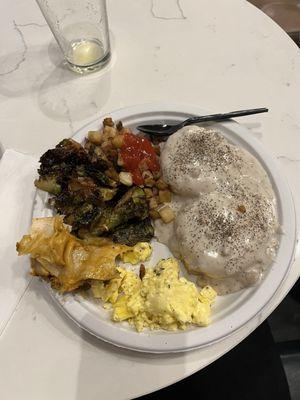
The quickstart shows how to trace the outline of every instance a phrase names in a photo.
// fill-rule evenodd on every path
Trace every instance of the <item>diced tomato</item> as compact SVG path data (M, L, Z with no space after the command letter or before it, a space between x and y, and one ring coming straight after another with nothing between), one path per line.
M121 156L124 163L124 166L127 171L132 173L133 178L133 182L137 185L142 185L144 182L139 166L141 162L145 163L151 172L159 171L160 167L158 158L154 148L151 142L146 138L137 136L131 133L124 133L124 139L123 144L121 150Z

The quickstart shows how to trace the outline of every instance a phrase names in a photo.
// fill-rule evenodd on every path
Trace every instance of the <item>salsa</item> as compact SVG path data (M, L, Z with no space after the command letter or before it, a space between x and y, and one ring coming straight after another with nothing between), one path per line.
M154 148L151 142L146 138L137 136L131 133L125 133L123 143L121 149L121 155L124 165L125 169L132 174L134 184L139 185L143 185L144 181L141 170L140 165L146 165L148 169L152 172L159 171L160 167L158 158Z

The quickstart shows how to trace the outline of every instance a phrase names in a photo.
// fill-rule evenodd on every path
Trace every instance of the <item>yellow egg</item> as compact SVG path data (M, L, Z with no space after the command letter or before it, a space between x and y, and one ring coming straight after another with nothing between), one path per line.
M205 326L210 323L211 305L214 301L216 297L216 293L211 287L207 286L199 291L195 284L182 277L179 277L179 265L176 259L170 258L165 260L161 260L154 268L147 268L142 280L133 272L118 267L119 277L111 280L108 284L100 286L99 293L97 293L102 300L110 302L113 309L112 320L117 321L127 320L130 324L134 325L137 330L141 332L144 328L155 329L165 329L170 330L185 329L188 325L193 324L200 326Z
M124 262L134 264L138 264L136 263L147 261L151 256L152 252L152 248L150 244L146 242L141 242L139 243L138 243L129 250L121 255L121 260Z

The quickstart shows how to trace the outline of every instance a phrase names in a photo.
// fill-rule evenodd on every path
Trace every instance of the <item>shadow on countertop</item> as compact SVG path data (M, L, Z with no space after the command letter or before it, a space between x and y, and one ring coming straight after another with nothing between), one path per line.
M295 43L300 47L300 0L283 0L279 1L273 0L247 0L251 3L262 10L266 14L275 21L278 25L282 27Z
M281 359L287 378L290 390L292 400L300 400L300 281L299 279L288 295L271 315L268 319L277 349L280 355Z

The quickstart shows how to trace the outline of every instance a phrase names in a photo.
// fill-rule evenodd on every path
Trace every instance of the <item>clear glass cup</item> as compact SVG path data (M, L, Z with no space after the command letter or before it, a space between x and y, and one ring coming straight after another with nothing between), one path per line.
M106 0L36 0L70 68L74 71L80 73L93 72L103 67L110 60L110 46L106 5Z

